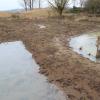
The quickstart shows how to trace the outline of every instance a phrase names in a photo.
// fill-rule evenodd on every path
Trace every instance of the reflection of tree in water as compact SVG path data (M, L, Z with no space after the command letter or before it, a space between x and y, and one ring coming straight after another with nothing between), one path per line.
M100 36L98 36L97 43L97 51L96 58L100 58Z

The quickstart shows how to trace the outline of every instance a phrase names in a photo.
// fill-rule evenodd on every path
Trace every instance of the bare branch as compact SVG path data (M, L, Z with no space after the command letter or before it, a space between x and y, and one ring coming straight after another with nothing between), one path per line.
M54 2L48 1L52 9L56 11L61 17L62 15L63 11L68 3L70 1L68 0L53 0L53 1Z

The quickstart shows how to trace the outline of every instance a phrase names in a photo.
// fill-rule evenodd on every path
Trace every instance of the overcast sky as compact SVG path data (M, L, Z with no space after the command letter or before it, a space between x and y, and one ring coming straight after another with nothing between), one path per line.
M18 9L22 8L21 3L22 0L0 0L0 11L7 10ZM49 3L45 2L47 0L42 0L42 7L47 7L47 4ZM37 5L36 3L35 7ZM71 3L70 4L71 6Z
M0 10L7 10L16 9L21 7L18 1L20 0L0 0Z

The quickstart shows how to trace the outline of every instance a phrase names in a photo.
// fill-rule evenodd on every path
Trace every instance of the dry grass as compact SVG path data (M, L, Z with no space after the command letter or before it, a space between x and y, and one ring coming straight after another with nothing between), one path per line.
M51 11L48 9L34 9L34 10L26 12L24 12L20 15L27 18L38 18L36 17L41 18L47 17L52 15L52 11Z
M4 12L0 12L0 17L10 17L11 15L11 13Z
M42 17L48 17L49 14L47 14L51 11L47 9L33 9L35 10L25 12L25 11L21 13L19 13L19 16L27 18L31 18ZM0 17L12 17L12 15L16 15L17 14L18 16L18 13L14 13L6 12L0 12Z
M0 12L0 17L11 17L15 15L20 16L22 18L30 18L28 19L37 18L46 18L52 16L54 16L54 13L52 12L53 11L47 8L43 9L44 8L40 9L33 9L35 10L25 12L25 11L20 13L16 13L4 12Z

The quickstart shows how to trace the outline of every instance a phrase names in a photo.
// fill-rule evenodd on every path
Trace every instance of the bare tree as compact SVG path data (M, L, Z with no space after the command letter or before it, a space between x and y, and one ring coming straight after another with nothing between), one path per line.
M85 3L85 10L89 12L88 13L96 14L100 14L100 0L86 0Z
M80 4L81 9L82 8L85 2L85 0L79 0Z
M41 0L38 1L39 5L39 8L41 8Z
M27 12L28 9L27 4L27 0L23 0L24 6L24 8Z
M35 0L27 0L29 9L32 10L33 8L33 7Z
M24 8L27 12L27 10L32 10L34 5L35 0L22 0L23 6L24 4Z
M76 5L76 0L72 0L73 4L73 9Z
M35 0L32 0L32 10L34 5Z
M49 1L49 3L52 9L56 11L59 15L60 16L62 16L62 14L65 8L69 1L70 0L51 0L54 2Z

